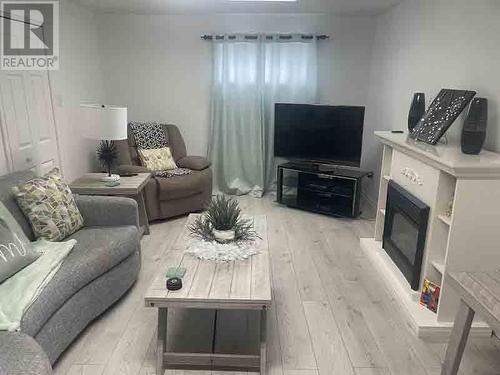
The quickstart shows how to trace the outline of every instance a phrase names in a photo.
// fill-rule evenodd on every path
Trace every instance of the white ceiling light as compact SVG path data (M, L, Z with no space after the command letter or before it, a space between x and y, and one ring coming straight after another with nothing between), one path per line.
M298 2L298 0L231 0L229 1L236 2L258 2L262 3L281 2L288 2L286 3L293 2Z
M382 13L392 6L401 2L403 0L306 0L275 2L269 0L257 1L245 0L241 1L229 0L71 0L77 3L90 7L99 12L131 14L203 14L226 13L246 13L250 14L267 13L327 13L339 15L374 15Z

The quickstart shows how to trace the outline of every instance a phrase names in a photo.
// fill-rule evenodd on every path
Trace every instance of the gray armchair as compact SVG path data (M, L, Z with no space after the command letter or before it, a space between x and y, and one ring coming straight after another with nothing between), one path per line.
M178 167L192 169L192 174L168 178L160 177L153 177L145 188L146 209L149 221L168 218L188 213L202 210L211 197L212 191L212 172L209 161L205 157L197 156L188 156L183 138L177 126L169 124L162 124L168 138L169 146ZM140 165L135 141L129 124L128 129L128 140L116 142L120 156L120 165L118 169L118 173L125 173L152 172L145 167Z

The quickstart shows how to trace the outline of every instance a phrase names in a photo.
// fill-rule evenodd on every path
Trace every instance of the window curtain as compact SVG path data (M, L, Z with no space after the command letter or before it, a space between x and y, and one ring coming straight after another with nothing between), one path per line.
M317 103L317 51L316 38L304 39L297 35L284 40L278 36L260 35L250 39L242 35L213 38L213 80L211 102L211 138L209 144L209 156L212 161L216 187L223 192L236 195L249 194L260 197L274 180L275 168L273 155L274 131L274 103L280 102L295 103Z

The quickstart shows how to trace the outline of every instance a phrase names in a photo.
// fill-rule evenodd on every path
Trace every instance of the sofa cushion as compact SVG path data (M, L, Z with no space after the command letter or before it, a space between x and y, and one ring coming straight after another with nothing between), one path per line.
M14 218L0 201L0 283L13 275L39 258L41 254L34 250L33 247Z
M61 241L69 235L75 232L83 226L83 219L75 203L73 195L68 185L63 181L58 168L54 169L42 177L35 178L20 185L12 189L18 203L26 217L28 218L32 226L33 231L38 238L42 238L51 241Z
M166 178L156 177L156 180L158 184L158 197L160 201L172 200L187 197L201 193L206 188L204 180L198 171L193 171L191 174Z
M128 140L115 140L114 143L116 148L118 152L118 158L116 164L119 165L131 165L133 164L129 150Z
M0 177L0 200L14 217L23 230L23 231L30 240L35 239L30 225L16 201L13 193L12 192L12 188L18 185L34 178L36 176L30 171L22 171L5 175Z
M52 374L52 369L48 357L38 343L31 337L25 334L14 332L0 332L0 374L17 375L48 375Z
M173 156L176 161L186 156L187 154L186 147L182 136L178 127L172 124L163 124L164 127L168 135L169 145L171 147Z
M74 239L78 242L65 260L54 277L47 285L35 302L29 308L24 315L21 322L21 331L31 335L35 336L47 320L74 294L83 287L109 270L125 259L139 248L139 235L136 226L124 226L120 227L94 227L84 228L67 238Z

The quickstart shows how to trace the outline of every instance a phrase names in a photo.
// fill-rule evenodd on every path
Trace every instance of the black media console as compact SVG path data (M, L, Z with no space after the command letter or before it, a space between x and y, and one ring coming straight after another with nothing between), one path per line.
M354 168L324 164L290 162L278 165L277 174L277 202L292 207L334 216L349 217L358 217L360 213L361 182L364 177L372 177L372 172L364 171Z

